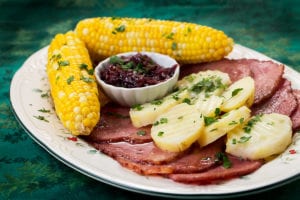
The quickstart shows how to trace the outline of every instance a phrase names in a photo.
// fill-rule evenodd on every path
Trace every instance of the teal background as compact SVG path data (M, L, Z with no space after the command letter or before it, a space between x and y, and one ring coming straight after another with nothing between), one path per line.
M16 120L11 109L9 99L9 92L10 82L14 74L21 66L24 61L34 52L47 45L56 33L65 32L73 28L79 20L89 17L102 16L145 17L193 22L223 30L228 35L234 38L235 42L256 50L288 65L300 72L300 2L295 0L270 1L256 0L250 1L229 0L202 0L196 1L188 0L184 1L160 0L143 1L123 0L100 1L92 0L57 0L49 1L27 0L0 0L0 199L112 199L116 200L143 199L162 199L162 198L143 195L116 188L94 180L75 171L54 158L31 139L25 132ZM244 197L244 199L298 199L300 195L300 180L298 179L283 186L264 192Z

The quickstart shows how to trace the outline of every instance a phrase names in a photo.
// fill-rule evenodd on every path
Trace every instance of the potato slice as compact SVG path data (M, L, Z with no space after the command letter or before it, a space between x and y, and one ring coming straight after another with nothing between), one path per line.
M185 150L190 147L192 143L194 143L198 139L201 134L202 130L204 126L204 122L202 114L196 109L194 105L189 105L185 103L180 103L182 104L177 105L171 109L167 112L159 116L156 120L151 129L151 135L156 145L163 150L174 152L180 152Z
M245 105L249 107L253 104L255 88L254 81L251 77L245 77L235 82L231 85L229 87L222 95L224 98L224 102L221 108L222 111L227 112L242 106Z
M198 140L198 142L201 146L205 146L215 141L226 134L227 133L231 130L232 130L236 127L242 125L244 121L250 118L250 112L251 112L249 108L245 106L243 106L239 108L231 111L222 116L220 119L209 118L205 117L204 118L206 125L203 131Z
M214 117L216 113L216 109L220 109L221 105L223 102L223 98L220 97L215 95L212 95L212 96L205 98L206 97L200 98L198 98L195 102L196 107L204 116L209 117Z
M189 98L189 93L186 89L182 91L176 92L169 95L165 97L160 100L156 100L142 105L138 105L137 107L131 108L129 112L130 116L133 126L137 127L137 128L152 124L158 116L167 111L171 108L178 104L180 104L184 99Z
M266 158L270 156L282 153L291 143L292 139L292 123L289 117L285 115L274 113L269 114L258 115L251 118L245 126L230 131L227 135L226 152L239 157L251 159L253 160Z
M224 90L227 86L231 84L231 81L229 75L220 71L214 70L209 70L205 71L202 71L198 73L194 73L187 76L177 82L177 88L182 89L186 88L191 91L192 95L192 96L196 96L200 94L213 95L220 95Z

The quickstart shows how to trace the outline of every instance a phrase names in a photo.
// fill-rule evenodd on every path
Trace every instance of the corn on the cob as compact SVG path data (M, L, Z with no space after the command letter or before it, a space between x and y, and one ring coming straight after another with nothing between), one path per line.
M97 61L118 53L130 51L152 51L166 54L174 58L180 63L194 63L214 61L222 58L228 54L233 49L233 40L226 35L221 31L205 26L190 23L162 20L158 20L142 18L138 19L132 18L119 18L103 17L101 18L96 18L84 19L77 24L75 31L83 42L84 41L93 60Z
M93 74L93 70L90 58L87 50L83 42L77 37L75 33L70 31L65 34L57 34L50 44L48 51L48 55L47 72L50 84L50 88L56 112L62 123L73 135L88 135L99 120L100 114L100 103L98 99L98 89Z

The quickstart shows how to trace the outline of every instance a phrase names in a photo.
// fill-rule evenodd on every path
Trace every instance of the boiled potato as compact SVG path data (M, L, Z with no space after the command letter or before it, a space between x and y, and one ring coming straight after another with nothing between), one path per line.
M206 125L203 131L198 140L198 142L201 146L205 146L215 141L226 134L231 130L238 126L240 126L243 122L249 118L250 118L250 112L251 112L249 108L245 106L243 106L239 108L231 111L222 116L220 119L217 119L205 117L205 121Z
M208 70L206 71L202 71L198 73L194 73L189 75L185 77L181 80L177 82L177 86L180 90L181 89L187 88L192 94L192 96L196 96L200 94L206 94L207 96L214 95L220 95L224 90L231 82L229 75L220 71L214 70Z
M182 102L183 99L189 98L189 94L187 90L183 90L183 91L176 92L169 95L159 100L154 101L140 105L137 107L131 108L129 113L133 126L137 127L137 128L152 124L158 116L167 111L174 106Z
M224 100L220 97L215 95L213 95L209 97L198 98L195 102L195 105L196 107L204 116L209 117L214 117L216 113L216 109L220 109L221 105L223 101Z
M248 106L249 107L253 104L254 98L254 94L255 90L254 81L251 77L245 77L235 82L231 85L229 87L222 95L224 98L224 102L221 107L221 110L225 112L235 109L244 105Z
M194 105L189 105L185 103L182 103L175 106L171 109L158 117L153 125L151 129L151 135L156 145L161 149L172 152L180 152L185 150L190 147L192 143L194 143L198 139L201 134L202 130L204 126L204 122L202 114L196 109Z
M266 158L270 156L282 153L288 146L292 140L292 123L289 117L285 115L274 113L269 114L259 115L253 117L242 127L240 127L231 131L227 134L226 152L236 156L253 160Z

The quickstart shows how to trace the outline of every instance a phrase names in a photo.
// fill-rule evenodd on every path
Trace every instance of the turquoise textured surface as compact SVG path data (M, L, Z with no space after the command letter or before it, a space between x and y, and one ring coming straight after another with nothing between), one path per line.
M27 0L0 0L0 147L0 199L112 199L116 200L139 199L160 199L162 198L144 195L116 188L94 180L75 171L54 158L31 139L26 133L15 118L9 102L9 92L10 82L15 72L20 68L22 64L32 53L49 44L56 33L63 33L74 28L76 23L80 20L88 17L105 16L132 17L144 17L192 22L213 27L222 30L238 43L263 53L299 71L300 67L300 2L296 0L269 1L255 0L244 1L234 0L196 0L174 1L168 0L164 1L158 0L144 1L122 0L99 1L95 0L55 0L51 1ZM300 194L299 186L300 180L298 179L270 190L247 196L243 199L298 199Z

